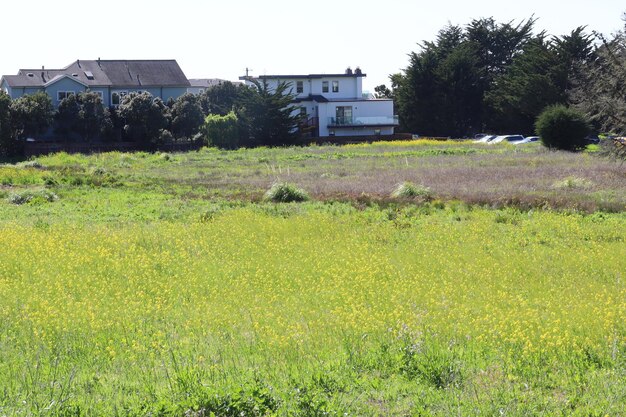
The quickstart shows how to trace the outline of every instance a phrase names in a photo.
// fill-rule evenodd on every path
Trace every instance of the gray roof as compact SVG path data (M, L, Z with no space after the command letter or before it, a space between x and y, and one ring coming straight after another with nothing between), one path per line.
M343 73L345 74L319 74L297 75L261 75L256 77L248 76L243 76L239 77L240 80L257 79L309 79L332 78L353 78L364 77L368 76L364 73L355 73L349 74Z
M190 84L183 72L175 60L78 60L63 69L21 69L16 76L3 76L10 87L42 87L57 79L61 76L67 75L81 83L87 86L124 87L134 88L155 86L178 87L188 87ZM93 77L87 78L90 71Z
M189 82L192 88L193 87L206 88L214 86L219 85L225 82L230 82L236 85L241 83L237 81L238 82L233 82L228 80L218 79L217 78L209 79L203 78L205 79L189 79Z

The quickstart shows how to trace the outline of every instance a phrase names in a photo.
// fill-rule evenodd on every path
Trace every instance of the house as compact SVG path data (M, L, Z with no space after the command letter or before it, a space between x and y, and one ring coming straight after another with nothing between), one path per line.
M188 87L186 91L195 95L203 93L207 89L214 86L220 85L225 82L229 82L228 80L218 79L189 79L190 85L189 89ZM241 83L238 82L231 82L236 85Z
M69 95L88 90L100 95L105 106L118 106L124 96L132 92L147 92L166 101L171 98L175 99L186 92L190 85L185 75L175 60L78 60L62 69L20 69L17 75L4 75L0 81L0 88L10 95L14 100L24 95L44 91L51 97L53 105L58 106L61 100Z
M398 124L398 117L394 115L393 101L389 99L374 99L362 93L362 80L366 75L358 67L354 72L349 68L342 74L277 75L265 75L257 77L244 76L239 78L251 86L255 82L266 83L270 89L275 88L281 82L289 84L291 93L295 95L294 104L312 131L312 136L320 137L333 136L349 136L394 135L394 129Z

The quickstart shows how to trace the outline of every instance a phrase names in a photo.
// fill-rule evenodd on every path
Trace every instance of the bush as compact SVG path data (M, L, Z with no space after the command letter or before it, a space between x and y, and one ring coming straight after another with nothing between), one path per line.
M10 204L20 205L28 203L49 202L53 202L58 200L58 196L54 193L48 190L41 190L39 191L25 191L21 193L13 193L9 196L8 200Z
M213 114L208 115L205 120L203 128L205 137L205 143L209 146L215 146L220 148L233 149L237 148L239 145L240 134L239 129L239 120L236 114L232 111L224 116Z
M586 145L585 137L590 133L590 126L584 115L578 111L567 107L563 105L554 105L546 108L537 119L536 124L536 132L541 138L542 143L547 147L556 149L574 151L584 149Z
M399 184L391 194L391 197L396 198L412 198L419 197L427 200L431 198L432 194L430 188L420 185L416 185L410 182L404 182Z
M274 183L265 195L265 199L269 201L278 202L300 202L309 200L308 194L302 189L292 184L284 183Z

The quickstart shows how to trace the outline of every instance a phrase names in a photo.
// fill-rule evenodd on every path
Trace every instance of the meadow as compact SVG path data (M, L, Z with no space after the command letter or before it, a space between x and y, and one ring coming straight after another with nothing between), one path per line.
M486 146L453 142L414 141L360 145L224 151L209 149L183 154L111 153L91 156L59 154L0 167L0 416L366 416L531 415L622 416L626 412L626 167L592 153L575 154L546 151L540 147ZM263 193L277 180L293 182L307 190L313 199L304 203L263 202ZM429 192L413 199L389 197L394 186L405 180L427 187Z

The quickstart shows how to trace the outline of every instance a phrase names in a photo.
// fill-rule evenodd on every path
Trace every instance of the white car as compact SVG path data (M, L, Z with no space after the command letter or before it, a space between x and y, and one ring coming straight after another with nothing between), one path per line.
M537 136L529 136L531 137L527 137L522 140L514 142L512 142L512 144L517 145L531 143L539 141L541 139Z
M474 143L489 143L489 142L497 137L497 135L487 135L477 140L474 140Z
M503 135L495 138L488 142L490 144L495 144L503 142L507 142L512 143L520 141L525 139L524 136L520 135Z

